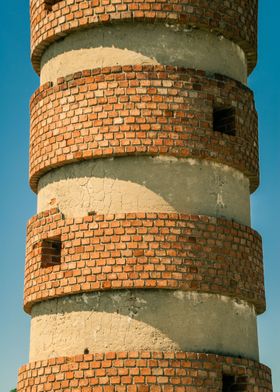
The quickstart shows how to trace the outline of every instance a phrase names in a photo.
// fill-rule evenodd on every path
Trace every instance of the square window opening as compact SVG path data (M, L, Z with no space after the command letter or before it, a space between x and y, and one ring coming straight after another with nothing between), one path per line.
M236 134L236 116L235 109L233 108L214 108L213 113L213 129L214 131L233 136L237 135Z
M61 1L62 0L45 0L45 7L47 11L52 11L52 7L57 3Z
M55 237L51 238L45 239L42 242L41 264L41 266L44 268L61 264L61 252L62 246L61 241L61 237Z
M222 392L231 392L235 390L236 383L235 376L224 374L223 373L222 382Z

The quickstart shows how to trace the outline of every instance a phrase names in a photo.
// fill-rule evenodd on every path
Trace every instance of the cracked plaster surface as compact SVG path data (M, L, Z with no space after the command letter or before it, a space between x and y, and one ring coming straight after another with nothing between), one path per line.
M249 181L239 172L226 166L204 161L141 157L126 157L113 159L100 159L87 162L71 164L52 171L44 176L39 182L38 203L38 212L57 206L67 217L78 217L85 216L90 213L101 214L140 212L172 212L198 214L225 217L249 225L250 221L250 202Z
M254 359L258 358L256 319L254 308L243 301L239 302L224 296L167 290L160 290L156 292L152 290L129 290L110 292L85 294L72 296L45 302L35 305L32 311L30 357L31 361L63 355L72 355L79 354L87 349L91 353L95 352L147 350L162 351L174 350L193 351L202 351L239 355Z
M112 26L102 26L70 34L58 42L52 44L44 53L41 63L41 84L50 81L56 82L56 78L87 69L120 65L151 64L173 65L188 68L199 69L214 73L220 73L245 83L247 79L247 65L244 52L239 46L221 36L196 29L179 30L172 26L157 24L135 23L131 24L126 23Z

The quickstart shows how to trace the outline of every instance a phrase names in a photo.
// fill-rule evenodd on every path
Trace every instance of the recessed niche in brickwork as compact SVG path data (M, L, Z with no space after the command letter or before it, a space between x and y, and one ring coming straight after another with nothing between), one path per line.
M248 386L248 381L247 376L236 376L236 377L231 375L223 374L222 383L222 392L244 392L248 390L247 388Z
M231 392L235 390L236 389L234 389L236 385L235 381L235 377L230 375L223 374L222 385L222 392Z
M43 268L61 264L61 238L59 237L54 237L52 238L44 239L42 242L41 261L41 265Z
M47 10L50 11L52 10L53 5L54 5L62 0L45 0L45 5Z
M236 116L235 109L233 108L215 108L213 112L213 127L214 131L219 132L233 136L235 136L236 132Z

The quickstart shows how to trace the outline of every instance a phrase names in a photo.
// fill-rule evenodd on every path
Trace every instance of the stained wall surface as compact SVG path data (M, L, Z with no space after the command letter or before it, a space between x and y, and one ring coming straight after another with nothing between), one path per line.
M210 352L228 355L240 356L258 360L258 352L256 318L254 308L242 301L238 302L227 297L207 294L188 293L180 291L152 291L130 290L101 293L84 294L79 296L66 297L41 303L34 306L32 311L30 361L35 361L60 356L70 356L77 355L85 350L90 353L99 352L138 351L142 350L163 351Z
M135 212L173 212L209 215L228 218L244 224L250 225L250 200L249 181L243 174L224 165L203 161L166 158L136 157L95 160L77 164L71 164L52 171L42 177L39 183L38 202L38 213L57 206L66 217L80 217L85 216L89 213L103 214Z
M30 364L20 370L18 392L33 392L95 387L104 392L118 385L123 392L154 386L161 392L170 387L175 392L225 390L224 374L234 377L234 389L255 392L272 392L269 370L259 363L256 316L265 310L261 237L250 228L250 195L259 185L257 117L252 91L246 86L248 76L257 62L257 0L215 0L208 2L199 0L103 1L93 2L78 0L55 1L31 0L31 59L41 85L31 99L30 186L37 194L37 214L28 224L25 281L25 310L31 315ZM204 369L197 372L196 358ZM147 370L140 366L148 360Z
M248 303L213 294L186 293L179 291L135 291L126 291L90 293L56 299L35 305L32 310L30 360L34 361L64 355L74 355L84 350L94 352L144 350L214 352L258 359L256 317L254 307ZM38 185L38 213L57 207L66 218L75 218L98 214L109 214L137 212L173 212L224 217L250 226L250 180L241 172L228 166L205 160L142 156L138 157L125 157L98 159L85 162L71 163L51 171L40 177ZM245 83L247 78L247 63L244 51L238 45L222 36L197 29L178 29L169 25L138 23L125 23L74 32L49 46L44 52L41 61L41 83L51 82L56 83L57 79L84 69L131 65L152 65L159 64L179 66L221 74Z
M187 68L201 69L224 75L245 83L247 79L247 63L243 50L237 45L223 37L211 33L193 29L187 29L179 32L176 28L142 23L143 24L127 24L101 27L90 30L75 32L50 46L43 55L41 63L41 84L49 81L56 82L57 78L86 69L113 66L117 65L160 64L180 66Z

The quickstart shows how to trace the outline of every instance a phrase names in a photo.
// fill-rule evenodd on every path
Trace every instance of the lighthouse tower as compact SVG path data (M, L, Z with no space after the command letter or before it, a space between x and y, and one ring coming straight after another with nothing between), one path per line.
M246 85L247 77L255 68L257 56L257 0L31 0L32 65L40 77L41 85L31 98L30 184L38 199L38 213L28 222L24 298L24 309L31 317L30 362L19 370L18 392L62 391L103 392L220 392L227 391L272 392L270 370L259 362L256 317L265 311L265 301L261 236L250 227L250 193L255 191L259 183L257 115L252 91Z

